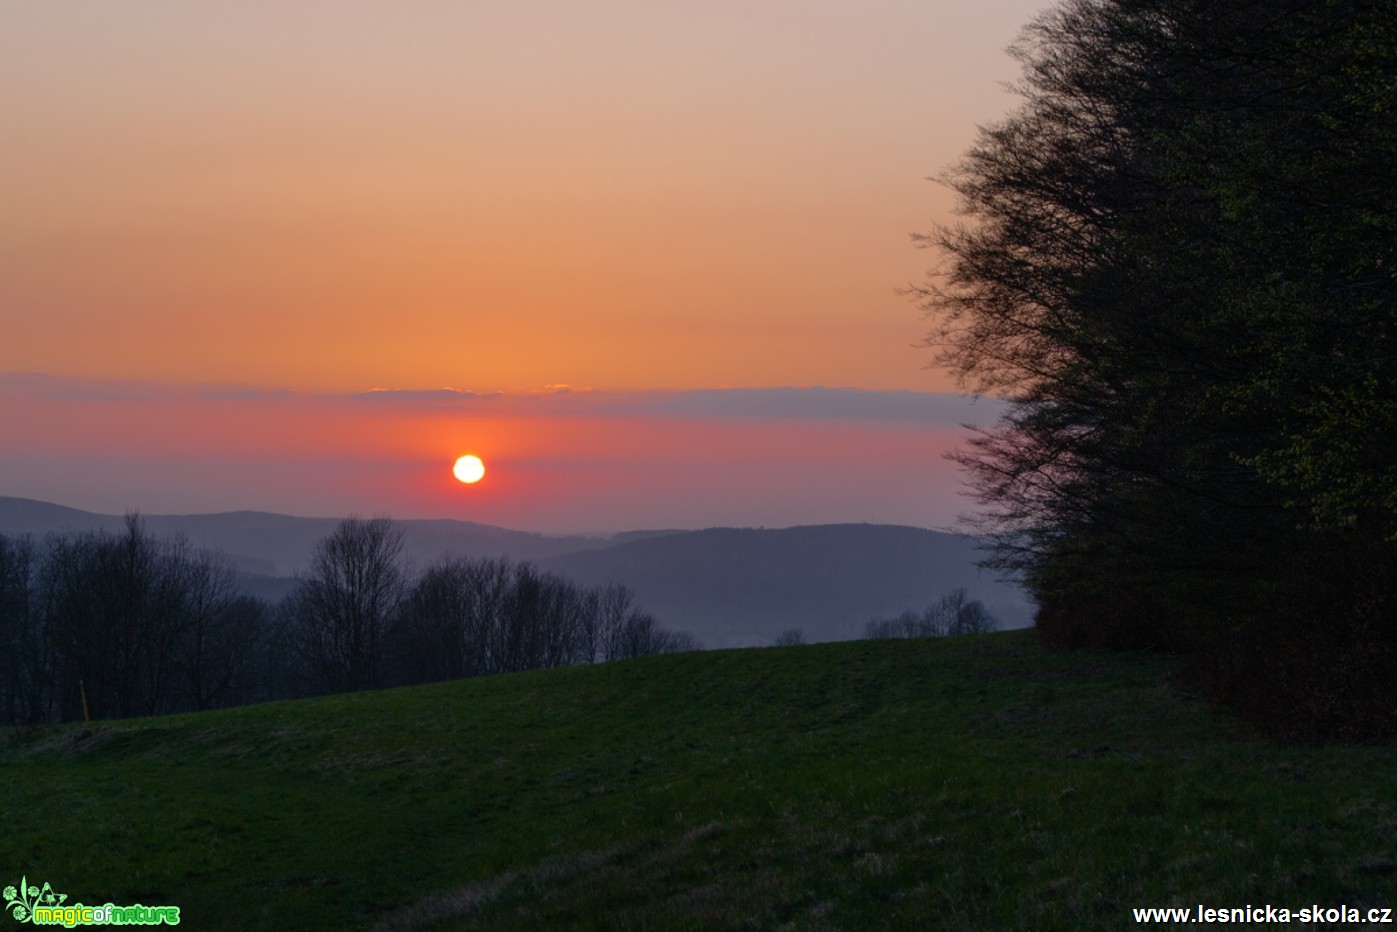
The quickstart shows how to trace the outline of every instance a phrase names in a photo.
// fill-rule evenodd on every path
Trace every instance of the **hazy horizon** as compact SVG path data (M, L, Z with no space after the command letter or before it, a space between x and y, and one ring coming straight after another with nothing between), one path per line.
M959 536L962 532L953 527L887 522L824 522L781 525L743 525L729 524L693 526L642 526L608 527L551 532L528 527L514 527L473 521L469 519L431 515L400 515L383 512L354 511L341 513L298 513L251 508L200 511L161 512L130 508L115 510L94 510L75 506L65 502L31 498L26 496L0 494L0 500L21 501L73 511L103 519L124 520L128 515L140 518L197 518L239 515L261 515L298 520L338 522L348 518L368 518L385 517L395 522L452 522L551 538L576 538L611 539L633 534L687 533L697 531L732 530L781 531L808 528L847 526L905 527Z
M942 455L964 439L963 422L990 423L1003 406L994 401L946 394L811 388L680 392L559 392L485 397L447 392L342 394L242 391L0 374L0 412L22 443L0 452L0 494L51 502L96 513L197 514L247 510L311 516L385 513L401 518L451 518L549 534L612 533L633 529L869 523L948 529L967 508L955 466ZM487 462L487 478L476 486L462 486L449 473L453 457L467 451L458 434L468 433Z

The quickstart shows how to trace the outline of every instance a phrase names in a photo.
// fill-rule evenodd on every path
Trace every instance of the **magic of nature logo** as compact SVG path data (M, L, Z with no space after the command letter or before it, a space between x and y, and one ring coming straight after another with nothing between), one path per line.
M79 902L66 906L67 894L56 893L47 881L41 887L29 883L26 877L22 877L18 886L6 886L3 891L4 908L17 921L40 925L55 925L70 928L82 925L177 925L180 921L180 907L167 905L147 906L141 904L120 905L109 902L98 906L87 906Z

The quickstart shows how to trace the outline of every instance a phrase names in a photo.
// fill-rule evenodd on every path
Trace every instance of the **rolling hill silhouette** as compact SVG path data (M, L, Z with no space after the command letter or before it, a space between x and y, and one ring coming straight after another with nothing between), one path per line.
M800 626L809 640L834 640L857 637L870 617L924 607L957 586L984 602L1005 627L1022 627L1031 622L1031 610L1022 590L976 567L976 542L952 534L913 527L861 524L806 526L783 529L716 528L692 531L633 531L607 537L547 536L461 520L396 520L404 535L404 553L411 567L421 568L449 553L472 558L501 556L528 562L588 585L618 582L633 588L639 604L667 627L689 631L711 648L766 645L782 630ZM160 535L181 534L196 546L225 553L243 575L245 589L273 601L290 590L290 577L306 568L316 543L333 530L339 518L295 517L258 511L195 515L142 515L150 531ZM0 497L0 533L12 536L119 529L124 519L26 499Z
M767 529L717 528L627 539L609 546L541 560L541 565L586 584L622 581L636 591L639 602L669 626L690 631L711 646L750 646L766 644L786 628L801 627L809 640L835 640L858 636L870 616L895 614L906 608L923 608L950 590L961 586L995 613L1004 627L1022 627L1031 621L1023 591L976 567L975 541L945 533L905 526L854 524Z

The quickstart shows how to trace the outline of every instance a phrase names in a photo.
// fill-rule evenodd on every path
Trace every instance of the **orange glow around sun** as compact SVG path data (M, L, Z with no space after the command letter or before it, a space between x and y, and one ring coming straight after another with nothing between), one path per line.
M463 455L456 460L453 467L453 473L457 480L465 484L474 484L480 481L485 475L485 467L480 457L473 455Z

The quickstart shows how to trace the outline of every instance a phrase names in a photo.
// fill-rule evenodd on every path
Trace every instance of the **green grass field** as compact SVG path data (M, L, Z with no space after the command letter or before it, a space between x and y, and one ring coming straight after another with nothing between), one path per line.
M189 929L858 928L1025 929L1132 928L1131 906L1397 906L1397 748L1280 747L1170 688L1170 662L1155 657L1044 652L1030 631L958 639L860 642L669 656L167 718L8 733L0 744L0 885L48 883L71 903L177 904Z

